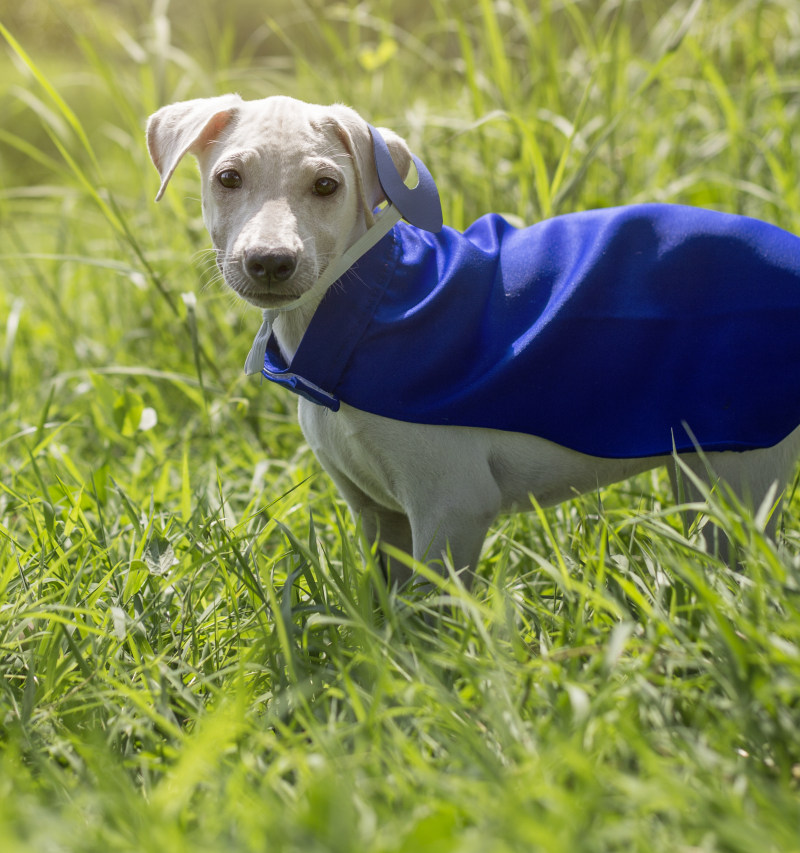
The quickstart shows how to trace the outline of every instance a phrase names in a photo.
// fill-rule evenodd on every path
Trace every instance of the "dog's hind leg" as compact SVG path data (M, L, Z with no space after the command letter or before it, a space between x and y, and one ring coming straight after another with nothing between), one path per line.
M777 501L793 474L800 449L800 426L784 440L772 447L741 452L711 452L706 455L696 454L682 455L680 465L673 460L668 463L670 478L676 499L690 501L703 501L703 496L693 477L710 487L715 486L719 489L729 489L746 510L753 515L772 509L764 523L764 532L774 539L779 515L779 508L763 506L766 500ZM728 562L729 544L720 538L717 525L707 524L703 532L709 549Z

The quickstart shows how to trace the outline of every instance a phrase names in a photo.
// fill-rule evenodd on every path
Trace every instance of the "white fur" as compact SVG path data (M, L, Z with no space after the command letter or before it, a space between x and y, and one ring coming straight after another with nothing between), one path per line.
M293 310L283 310L311 287L330 261L342 254L372 224L372 211L381 199L367 126L354 111L342 106L321 107L282 97L247 102L231 95L172 104L159 110L148 122L148 146L162 178L159 198L184 153L196 155L202 176L203 212L226 282L242 297L262 309L278 311L273 329L285 357L291 360L320 299L312 300ZM495 430L405 423L344 406L336 413L300 398L298 418L308 442L371 538L398 548L420 561L437 562L449 551L456 569L474 569L489 526L500 512L530 508L531 495L542 505L551 505L670 461L669 456L622 460L590 457L536 437ZM800 451L800 427L775 447L745 452L708 453L705 461L692 453L682 456L688 467L708 482L710 468L752 508L758 507L775 483L783 487ZM245 258L251 253L289 258L297 265L290 277L280 281L254 279L245 268ZM403 175L409 170L410 154L402 139L384 130L394 161ZM242 188L225 190L216 177L226 169L235 169L243 179ZM312 192L319 177L337 180L337 191L326 198ZM408 571L393 563L392 579L404 581ZM688 482L688 497L698 496Z

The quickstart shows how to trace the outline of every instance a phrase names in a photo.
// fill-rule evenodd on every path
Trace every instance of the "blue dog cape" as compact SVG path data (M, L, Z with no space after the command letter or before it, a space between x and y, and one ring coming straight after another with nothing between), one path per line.
M337 411L339 403L407 422L501 429L538 436L581 452L603 457L635 458L689 450L742 450L773 446L800 424L800 238L771 225L749 218L675 205L648 204L569 214L517 230L496 214L482 217L462 233L448 227L435 234L400 222L327 291L289 365L271 336L267 345L262 375L317 403Z

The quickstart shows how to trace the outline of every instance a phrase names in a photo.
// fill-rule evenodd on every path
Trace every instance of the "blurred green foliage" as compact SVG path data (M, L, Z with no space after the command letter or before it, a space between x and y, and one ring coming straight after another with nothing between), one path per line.
M795 0L428 0L233 0L229 2L29 0L0 12L6 43L0 54L0 843L4 851L210 850L370 851L789 850L797 847L800 765L799 498L787 496L781 548L764 539L754 522L716 494L700 519L724 529L740 548L745 572L731 571L703 551L693 526L685 530L660 472L556 507L498 521L488 540L474 594L445 582L452 609L386 589L368 546L302 439L288 393L243 378L241 367L260 317L234 300L219 280L201 219L196 169L183 163L160 206L143 136L146 117L165 102L236 91L249 98L286 94L322 104L340 100L405 135L438 179L448 223L458 227L491 210L522 223L570 210L640 201L674 201L748 213L800 232L800 18Z

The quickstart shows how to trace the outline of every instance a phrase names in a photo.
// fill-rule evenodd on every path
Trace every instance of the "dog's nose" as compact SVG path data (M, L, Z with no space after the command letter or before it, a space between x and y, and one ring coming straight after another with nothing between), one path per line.
M254 280L266 283L270 281L283 282L287 280L294 274L297 263L297 258L295 254L288 252L266 252L253 250L245 253L245 269L248 275Z

